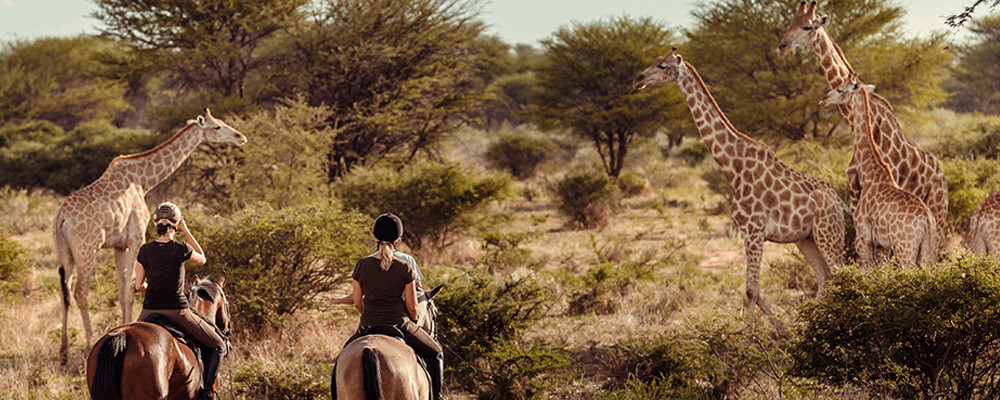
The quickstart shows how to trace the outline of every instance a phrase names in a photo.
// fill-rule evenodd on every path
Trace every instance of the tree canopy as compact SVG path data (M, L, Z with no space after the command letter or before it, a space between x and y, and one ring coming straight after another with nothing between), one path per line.
M842 120L835 109L819 107L818 100L829 88L813 49L805 47L779 60L776 49L800 0L719 0L699 7L694 13L695 26L687 32L688 43L679 50L699 71L722 108L735 126L748 135L761 138L786 138L796 140L809 136L823 136ZM816 12L830 17L825 29L863 79L876 85L879 93L896 105L926 107L942 101L945 97L938 84L949 56L941 34L933 34L926 39L905 39L902 30L903 9L885 0L835 0L822 3Z
M536 74L537 89L533 95L532 116L543 129L566 129L592 142L600 156L607 174L617 177L622 170L629 146L638 135L651 135L674 115L679 119L681 112L686 112L679 93L660 89L640 92L633 89L630 84L637 74L658 56L668 53L674 34L662 25L648 18L634 19L627 17L618 17L613 19L560 28L549 38L542 41L546 55Z
M973 20L969 29L975 34L972 43L961 48L960 52L961 56L954 72L955 79L959 82L963 92L967 92L965 96L974 102L975 109L995 114L1000 112L1000 15Z

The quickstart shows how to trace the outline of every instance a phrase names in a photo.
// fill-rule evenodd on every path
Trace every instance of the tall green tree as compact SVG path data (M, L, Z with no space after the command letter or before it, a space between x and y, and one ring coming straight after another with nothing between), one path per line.
M991 113L1000 113L1000 14L973 20L969 28L975 35L972 43L961 48L958 62L954 72L954 78L958 81L962 92L957 96L973 100L966 103L971 103L975 110Z
M532 117L544 129L566 129L592 143L600 156L606 173L616 178L621 171L630 145L636 137L653 134L659 127L672 120L683 120L686 110L679 92L660 88L650 91L636 91L629 85L637 74L657 57L668 53L675 38L670 30L649 18L635 19L623 16L589 23L578 23L559 29L549 38L542 41L546 54L536 73L536 90L533 95Z
M124 100L125 87L116 81L102 77L102 65L96 58L97 54L117 48L112 42L92 37L79 36L70 38L44 38L31 41L16 41L4 44L0 52L0 126L12 122L21 123L33 120L51 121L67 131L88 120L97 119L111 120L116 114L128 108L128 104Z
M813 50L805 47L779 60L776 50L801 0L720 0L702 5L693 12L695 19L694 27L686 33L689 42L679 51L696 66L718 102L734 125L750 136L762 138L785 138L796 140L809 136L826 136L842 119L835 109L819 107L817 99L830 89ZM950 55L944 48L944 37L934 33L925 39L906 38L902 31L904 9L886 0L830 0L820 4L817 13L830 17L825 30L841 48L851 64L864 80L876 85L878 92L897 106L927 107L944 100L944 93L938 85Z
M295 32L295 61L281 72L294 89L303 91L310 105L327 105L333 112L328 124L337 135L327 155L331 181L344 175L354 168L377 160L399 165L410 162L418 152L433 150L442 135L460 125L482 93L477 60L485 48L477 39L485 27L476 19L479 4L474 0L325 0L310 22Z
M229 97L244 98L244 80L250 72L268 65L268 60L259 58L255 53L262 40L285 28L300 17L299 10L309 0L238 0L216 1L186 0L94 0L99 9L92 15L105 25L101 30L103 34L128 44L137 53L134 57L156 59L182 87L193 88L206 87L218 92L223 98Z

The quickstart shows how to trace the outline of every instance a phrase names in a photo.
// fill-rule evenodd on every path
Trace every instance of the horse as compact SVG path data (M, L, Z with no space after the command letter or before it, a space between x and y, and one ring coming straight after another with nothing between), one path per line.
M383 334L370 334L351 341L341 352L336 359L331 386L331 396L337 400L422 400L430 398L430 382L428 374L420 364L418 357L411 347L398 338ZM436 331L434 320L437 311L432 299L444 286L440 285L418 298L417 311L418 316L417 325L435 337Z
M94 345L87 360L87 381L92 400L129 399L194 399L199 394L202 383L202 371L198 358L192 349L180 342L165 327L147 322L136 322L116 327L103 336ZM231 331L231 318L227 299L223 290L227 276L223 273L214 278L196 279L187 295L190 308L218 327L223 327L220 333L227 341Z

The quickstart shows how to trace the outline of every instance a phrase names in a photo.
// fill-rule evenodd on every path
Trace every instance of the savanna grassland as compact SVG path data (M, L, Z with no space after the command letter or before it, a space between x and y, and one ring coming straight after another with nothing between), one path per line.
M742 240L729 219L724 190L712 189L714 162L697 151L697 140L668 151L659 138L647 140L637 145L626 168L642 180L642 189L619 193L609 218L597 228L586 229L571 223L558 209L552 187L570 166L595 162L595 154L586 147L572 147L539 166L536 176L511 182L507 196L480 209L495 225L457 232L445 246L415 252L430 285L447 282L446 290L461 290L462 282L472 276L492 282L532 281L540 290L540 312L513 338L521 354L507 347L478 364L488 382L466 387L459 371L449 371L450 398L779 398L865 398L869 395L853 386L837 387L790 375L789 348L755 309L756 322L746 325L751 313L744 301ZM69 364L60 366L57 355L60 315L58 274L49 223L63 197L41 191L4 190L2 223L26 253L27 265L19 287L6 287L0 332L0 388L8 399L73 399L86 397L85 356L89 350L74 302L70 309L71 352ZM332 360L356 325L357 315L351 306L326 306L294 313L274 328L251 334L237 333L232 355L225 360L220 379L223 398L327 398ZM799 307L814 298L817 289L814 274L792 245L766 244L761 290L779 319L797 329ZM91 290L91 314L99 334L119 324L112 252L103 249ZM446 140L444 156L467 165L488 165L484 150L491 139L482 131L466 129ZM844 161L845 142L835 137L796 168L822 170L824 160ZM970 118L945 113L946 119L910 125L927 134L969 125ZM469 349L446 346L446 361L453 368L469 354ZM951 233L946 258L965 253L957 234ZM345 294L350 285L343 280L330 294ZM917 139L932 147L939 140L925 134ZM446 301L438 302L442 314L466 312L450 310ZM842 170L846 165L825 165L832 170ZM231 292L231 297L251 294Z

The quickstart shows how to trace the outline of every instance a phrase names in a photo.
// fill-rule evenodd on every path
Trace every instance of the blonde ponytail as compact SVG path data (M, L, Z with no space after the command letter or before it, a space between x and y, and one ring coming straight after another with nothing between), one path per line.
M379 248L380 266L383 271L388 271L390 268L394 259L394 247L392 243L383 241L379 243Z

